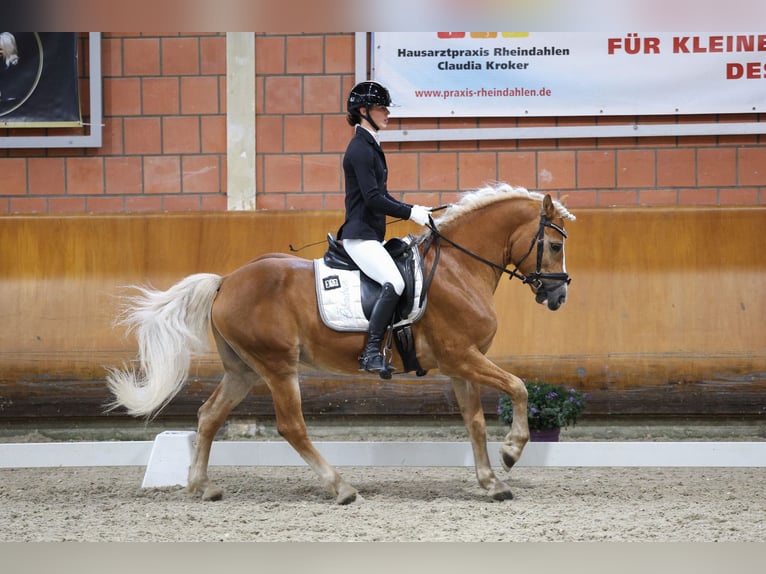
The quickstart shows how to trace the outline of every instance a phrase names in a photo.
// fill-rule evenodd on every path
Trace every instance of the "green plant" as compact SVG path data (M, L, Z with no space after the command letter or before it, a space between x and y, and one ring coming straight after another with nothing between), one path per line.
M525 383L528 393L528 405L527 409L529 430L541 430L553 428L564 428L570 425L575 425L585 406L587 395L572 389L566 390L561 386L538 381L529 381ZM499 418L506 424L510 426L513 420L513 407L512 402L508 396L502 395L499 400L498 411Z

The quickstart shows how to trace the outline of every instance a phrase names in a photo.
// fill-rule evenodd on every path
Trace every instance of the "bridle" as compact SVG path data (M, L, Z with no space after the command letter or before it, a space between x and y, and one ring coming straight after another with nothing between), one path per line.
M563 238L568 238L567 231L547 218L544 211L541 214L538 230L533 238L527 251L514 265L513 269L499 265L473 252L458 244L441 234L429 214L429 222L427 226L431 232L428 242L424 248L423 256L435 242L436 250L433 266L425 283L424 294L427 289L435 272L439 257L440 241L444 241L460 251L504 274L508 274L510 280L516 278L529 285L536 294L541 293L546 294L558 288L563 284L570 285L571 279L566 272L558 273L542 273L542 261L544 249L545 228L549 227L561 234ZM519 270L520 266L530 255L537 245L536 258L536 270L532 273L526 275Z
M541 269L544 246L544 231L546 226L560 233L565 240L568 236L565 230L548 219L542 211L537 234L533 238L527 253L514 265L514 270L510 271L511 278L516 277L522 280L523 284L530 284L536 293L545 286L543 280L556 283L552 290L549 285L545 290L546 292L551 291L559 287L561 283L570 284L571 280L566 272L558 273L542 273ZM536 271L527 275L522 274L518 269L531 253L536 243L537 247L536 260Z

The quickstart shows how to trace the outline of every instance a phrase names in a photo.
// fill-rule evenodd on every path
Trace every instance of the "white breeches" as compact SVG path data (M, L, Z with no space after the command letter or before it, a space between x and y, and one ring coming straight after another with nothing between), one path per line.
M404 292L405 283L395 263L384 247L382 243L375 240L351 239L343 239L343 245L346 251L363 273L382 285L387 282L393 285L395 291L399 296Z

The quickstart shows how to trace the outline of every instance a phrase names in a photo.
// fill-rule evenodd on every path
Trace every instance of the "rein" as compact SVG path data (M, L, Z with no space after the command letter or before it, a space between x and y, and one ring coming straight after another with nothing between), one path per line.
M465 254L487 265L503 274L509 274L509 280L516 278L521 280L523 284L530 284L536 291L544 287L543 280L548 280L562 282L569 284L571 280L567 273L545 273L541 271L544 241L544 232L546 227L550 227L560 233L565 238L569 237L565 230L548 219L542 212L538 231L533 238L526 254L515 264L513 269L499 265L467 249L441 234L434 221L429 214L429 222L427 226L432 234L427 244L424 248L424 255L434 243L437 250L435 256L434 263L427 279L424 291L428 288L435 272L440 250L440 241L444 241ZM536 271L527 275L520 272L519 267L527 258L535 247L537 244L537 261Z

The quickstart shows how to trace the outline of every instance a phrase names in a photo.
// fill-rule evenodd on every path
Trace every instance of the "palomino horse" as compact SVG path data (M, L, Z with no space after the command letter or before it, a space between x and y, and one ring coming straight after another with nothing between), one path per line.
M165 292L136 287L141 292L130 299L122 322L137 334L140 370L112 370L106 381L116 398L112 407L123 406L134 416L152 416L165 406L185 383L193 353L205 350L209 324L224 368L223 380L199 410L197 443L189 472L188 489L210 500L220 499L224 492L207 477L212 439L227 417L257 383L264 382L272 392L278 433L297 451L342 505L362 499L358 493L316 449L308 436L301 408L299 365L310 365L323 371L357 372L357 357L364 344L364 333L337 332L326 327L318 313L313 262L286 254L265 254L224 277L204 273L188 276ZM501 448L502 466L508 471L518 460L529 437L527 418L527 393L523 381L494 364L486 356L498 327L492 297L504 272L529 284L538 302L555 311L565 302L569 280L565 272L564 221L575 217L551 197L503 184L467 193L418 238L440 237L439 263L428 292L428 308L413 330L420 365L449 376L471 441L478 483L496 500L513 498L509 485L495 476L488 457L486 424L480 400L480 386L489 386L510 395L514 407L513 424ZM437 250L432 247L424 254L424 268L432 268ZM393 364L401 371L401 359L395 354Z

